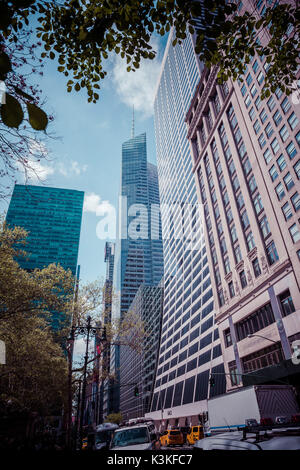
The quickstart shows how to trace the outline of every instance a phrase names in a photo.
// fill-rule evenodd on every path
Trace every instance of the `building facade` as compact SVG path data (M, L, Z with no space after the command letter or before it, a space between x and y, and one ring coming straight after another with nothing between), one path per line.
M300 149L299 102L292 96L285 96L279 89L267 99L262 100L260 96L268 64L264 57L255 55L247 66L243 78L240 82L227 81L223 86L218 85L216 79L218 68L204 70L188 111L186 120L199 201L203 206L205 217L205 238L209 265L212 272L212 289L215 302L215 314L221 340L226 377L226 390L230 391L240 386L261 383L291 383L300 388L300 369L291 359L296 343L300 338L300 215ZM248 2L240 4L240 13L257 3L257 19L264 11L267 2Z
M19 263L23 269L30 270L37 268L41 269L52 263L59 263L63 268L71 270L72 274L76 275L82 215L84 192L75 190L29 185L22 185L16 184L12 195L7 214L6 221L8 225L23 227L28 233L26 248L28 259L20 259Z
M161 231L161 226L158 209L160 204L157 171L156 166L147 162L146 133L127 140L122 147L121 186L119 204L119 216L118 237L116 243L113 289L118 298L113 304L113 318L122 320L130 306L140 285L158 285L163 275L163 257ZM111 370L115 377L115 382L113 395L114 411L120 410L120 369L122 365L120 361L120 346L113 346L111 352ZM159 217L153 217L154 212Z
M103 293L103 311L102 324L105 325L111 322L112 308L113 282L114 259L115 255L115 244L111 242L106 242L105 249L104 260L106 264L106 276ZM112 389L113 385L111 379L108 377L110 373L110 347L106 347L102 354L103 354L102 367L104 370L99 372L105 377L101 382L100 389L100 406L98 422L103 422L107 415L113 411L112 402Z
M194 51L193 37L189 34L181 45L172 46L172 31L166 47L154 105L155 117L155 130L162 217L164 252L164 300L162 333L153 399L149 416L157 422L157 427L164 428L168 425L187 425L199 422L207 412L207 398L224 392L225 386L224 372L220 341L214 319L214 301L203 229L198 212L197 195L193 172L193 168L185 121L185 116L202 74L202 68ZM210 387L209 380L212 371L217 373L214 387ZM188 223L182 222L189 211Z
M125 420L142 417L150 411L151 400L153 391L160 339L163 301L163 288L160 286L149 286L141 285L138 290L134 299L130 307L130 311L134 313L143 323L145 334L140 351L133 350L129 347L123 347L121 351L121 363L120 378L121 384L128 384L121 388L121 411ZM137 395L135 393L137 386Z

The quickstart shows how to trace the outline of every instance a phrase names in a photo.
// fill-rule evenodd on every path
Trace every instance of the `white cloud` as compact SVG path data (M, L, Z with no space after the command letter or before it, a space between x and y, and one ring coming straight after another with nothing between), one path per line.
M47 180L48 176L54 174L54 168L48 165L42 164L41 162L34 160L28 160L26 164L26 166L24 166L19 163L17 165L19 170L24 176L27 182L28 181L35 182L39 181L43 181Z
M141 60L140 68L133 72L127 72L127 66L126 61L117 56L113 66L112 75L115 88L122 102L131 107L134 105L135 110L142 112L146 118L153 114L153 105L156 86L161 67L161 61L157 58L153 60ZM158 51L158 43L151 41L151 44L154 50Z
M85 194L83 210L85 212L91 212L96 214L97 215L104 215L105 213L109 213L113 211L114 207L108 202L110 201L102 201L100 196L94 193L88 193L90 194Z
M70 176L74 175L78 176L86 171L88 167L86 164L80 165L80 163L76 161L71 160L67 165L65 163L61 163L61 161L57 166L57 171L64 176Z

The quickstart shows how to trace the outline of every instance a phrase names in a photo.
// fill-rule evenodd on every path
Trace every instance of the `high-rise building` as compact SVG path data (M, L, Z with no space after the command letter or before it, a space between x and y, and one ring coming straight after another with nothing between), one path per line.
M154 105L156 142L160 195L161 199L164 252L164 302L162 332L157 373L151 410L148 415L157 421L157 426L178 425L182 426L197 423L200 415L205 415L207 410L207 398L224 392L225 386L224 370L218 329L214 320L214 301L209 267L201 221L198 213L196 188L193 172L193 165L187 135L185 116L202 74L202 68L194 51L193 37L189 33L181 45L172 46L173 31L169 36L164 56ZM210 388L209 379L211 371L216 374L215 386ZM180 224L185 218L185 212L190 212L190 223Z
M115 244L111 242L106 242L105 249L104 260L106 264L106 277L103 292L103 312L102 323L104 326L111 322L112 306L113 284L114 256L115 258ZM112 382L109 377L110 369L110 348L106 347L102 354L103 354L102 367L105 370L101 370L100 373L105 379L101 381L100 392L100 401L99 422L102 422L104 418L113 411L112 402Z
M300 367L290 359L300 339L300 221L299 217L300 203L300 115L299 100L294 96L285 96L279 88L269 98L262 100L260 96L269 64L265 57L255 54L245 70L243 80L236 82L229 80L222 86L217 84L217 67L204 71L195 92L187 115L188 135L192 151L192 164L198 188L199 201L203 204L206 222L205 236L209 266L212 272L212 290L214 295L216 318L219 328L226 374L227 392L243 385L270 383L291 383L300 388ZM264 1L256 2L248 1L241 5L241 13L255 4L257 19L263 14L268 3ZM264 44L265 36L259 38Z
M128 346L121 348L121 361L120 380L121 384L129 384L121 388L120 394L121 400L120 410L123 416L126 420L143 416L150 411L151 400L154 384L161 329L163 298L163 288L160 286L149 286L141 285L138 290L130 307L130 311L133 312L136 317L142 321L145 331L145 337L143 338L140 351L136 351Z
M161 226L159 218L150 215L156 214L160 204L157 171L156 166L147 162L146 139L146 134L144 133L125 142L122 147L122 158L121 181L118 236L116 246L113 287L114 294L118 296L118 301L113 304L113 317L123 319L131 304L140 285L158 285L163 275L163 257L161 233ZM111 369L115 376L114 399L114 410L120 410L120 381L119 372L122 367L120 363L120 346L114 346L111 352Z
M27 270L40 269L52 263L58 263L66 269L70 269L75 277L76 274L82 215L84 192L75 190L29 185L22 185L16 184L10 202L6 218L7 225L23 227L28 233L26 248L28 259L19 259L21 267Z
M71 270L72 274L76 275L80 235L84 192L75 190L29 185L21 185L17 184L14 188L6 217L6 221L9 226L20 226L28 232L27 243L25 247L28 257L17 259L22 269L31 270L37 268L41 269L52 263L60 264L63 268ZM56 328L56 314L53 313L52 327Z

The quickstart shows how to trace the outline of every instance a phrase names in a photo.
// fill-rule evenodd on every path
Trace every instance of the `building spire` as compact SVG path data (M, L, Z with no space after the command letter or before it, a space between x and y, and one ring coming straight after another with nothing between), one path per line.
M132 123L131 134L131 138L134 138L135 129L134 128L134 123L135 125L134 118L134 106L133 104L132 119Z

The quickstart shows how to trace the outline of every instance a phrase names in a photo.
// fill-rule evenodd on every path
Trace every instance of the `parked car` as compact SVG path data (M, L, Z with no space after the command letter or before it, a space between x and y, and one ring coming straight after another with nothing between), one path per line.
M121 428L114 431L110 446L110 450L158 450L160 447L160 442L157 433L147 425L143 424L127 427Z
M198 425L196 426L192 426L189 433L187 435L187 443L190 445L194 445L199 439L203 439L204 437L204 432L203 427L202 425Z
M300 450L300 427L273 428L272 429L243 431L242 430L217 434L213 436L202 439L196 442L193 449L196 451L213 450Z
M179 429L169 429L165 431L164 431L161 436L160 438L160 442L162 446L166 446L183 445L184 443L184 437L182 433Z

